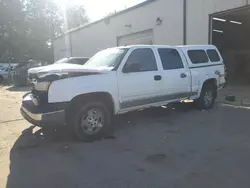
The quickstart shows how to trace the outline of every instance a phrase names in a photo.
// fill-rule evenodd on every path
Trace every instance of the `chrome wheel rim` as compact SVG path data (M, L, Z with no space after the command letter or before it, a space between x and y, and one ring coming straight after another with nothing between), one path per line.
M103 112L99 109L91 109L84 113L81 120L81 127L83 131L87 134L92 135L97 133L101 130L104 125L104 116Z
M213 101L213 92L211 91L206 91L204 95L204 102L207 107L211 105Z

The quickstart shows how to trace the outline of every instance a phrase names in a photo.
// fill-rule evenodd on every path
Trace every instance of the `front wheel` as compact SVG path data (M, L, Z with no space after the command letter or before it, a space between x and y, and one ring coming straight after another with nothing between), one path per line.
M71 127L73 135L79 140L82 141L93 141L99 139L100 139L107 134L111 127L111 115L110 110L106 107L104 103L100 102L86 102L88 103L84 104L76 110L76 114L72 119Z
M205 84L203 88L200 95L199 100L198 98L195 102L196 106L200 109L211 109L214 105L216 97L216 87L214 85L210 84Z

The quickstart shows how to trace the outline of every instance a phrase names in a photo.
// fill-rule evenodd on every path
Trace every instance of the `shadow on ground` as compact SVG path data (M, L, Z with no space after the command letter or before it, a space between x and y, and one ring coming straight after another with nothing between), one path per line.
M28 92L32 89L31 88L30 86L22 86L18 87L16 86L12 86L6 89L11 92Z
M175 103L167 106L151 108L140 111L131 112L121 115L115 117L114 119L114 123L117 131L124 128L128 124L136 126L137 125L145 122L156 123L160 123L169 120L169 116L178 113L184 113L189 111L196 110L194 107L193 103Z
M73 182L65 177L68 171L81 171L81 167L74 164L82 160L82 154L78 153L83 151L75 148L82 147L95 147L94 144L101 145L105 144L104 148L109 147L105 141L115 142L117 138L113 135L105 137L103 141L99 141L92 143L81 143L74 141L65 128L55 129L41 129L35 131L33 125L31 127L23 131L22 135L18 138L10 152L10 172L8 179L7 188L28 187L50 187L48 186L55 187L77 187ZM192 108L192 104L175 104L165 108L153 108L137 112L133 112L115 117L113 122L116 127L115 133L119 134L123 134L124 132L131 131L139 124L147 123L164 122L169 116L179 112L186 112L194 109ZM55 173L51 172L54 168L58 168L58 164L61 172ZM164 156L163 154L157 154L157 158ZM77 169L72 169L72 164ZM153 157L148 157L147 161ZM93 154L95 159L97 156ZM139 170L143 172L143 169ZM46 180L46 182L40 180Z
M130 113L115 117L114 122L116 129L114 136L110 136L105 139L91 143L83 143L75 142L69 135L66 129L48 130L43 129L35 131L32 126L24 131L15 143L10 154L10 172L8 179L7 188L31 187L42 188L80 188L84 187L88 188L101 187L107 188L144 187L164 187L168 185L175 187L173 181L182 183L177 177L184 174L184 169L191 174L191 166L197 164L193 160L197 159L202 160L204 156L200 155L196 156L200 148L207 155L211 153L211 148L217 140L218 128L214 122L211 127L215 128L215 133L209 129L210 127L206 125L201 126L196 124L205 121L201 112L194 109L192 104L175 104L165 108L155 108L137 112ZM203 116L208 116L212 123L217 118L223 117L217 122L222 126L224 118L229 115L223 114L218 115L214 112L215 108L212 113L203 113ZM198 185L192 187L204 187L202 183L215 186L204 179ZM190 177L185 175L183 182L191 185L179 187L191 187L192 182L185 179ZM194 123L190 123L189 127L184 126L189 119L194 119ZM209 142L210 134L213 135L213 139ZM198 175L192 175L196 178L202 174L197 172ZM211 168L205 158L207 168ZM176 143L177 151L172 145ZM229 155L230 147L225 154ZM212 162L216 162L218 158L214 158ZM203 165L203 161L198 161L200 165ZM232 108L234 113L239 110ZM210 118L213 113L215 118ZM159 135L164 137L159 139ZM183 138L179 137L181 133ZM204 136L200 134L209 134ZM173 126L177 128L173 130ZM171 140L173 136L175 140ZM198 143L196 139L200 139Z

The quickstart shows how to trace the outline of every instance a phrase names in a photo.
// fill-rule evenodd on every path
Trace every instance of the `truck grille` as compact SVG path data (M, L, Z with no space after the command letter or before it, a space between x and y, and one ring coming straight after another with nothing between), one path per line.
M48 104L48 92L43 92L35 90L35 88L32 88L32 91L31 91L33 95L33 97L37 99L39 104L39 106L41 106L45 104Z
M37 79L37 75L32 73L29 73L28 76L28 78L32 80L33 79Z

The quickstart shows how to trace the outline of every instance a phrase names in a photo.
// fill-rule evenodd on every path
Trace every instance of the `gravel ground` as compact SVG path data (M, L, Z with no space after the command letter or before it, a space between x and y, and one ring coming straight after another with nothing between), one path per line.
M81 143L73 141L63 128L55 131L33 129L30 124L23 120L19 112L21 97L28 88L19 89L3 87L0 90L0 187L15 188L31 187L42 188L142 188L217 188L233 188L237 187L250 188L250 165L249 161L250 155L250 108L219 104L213 109L209 111L199 111L194 109L191 104L177 104L167 108L158 108L132 113L117 117L115 121L116 130L114 135L92 143Z

